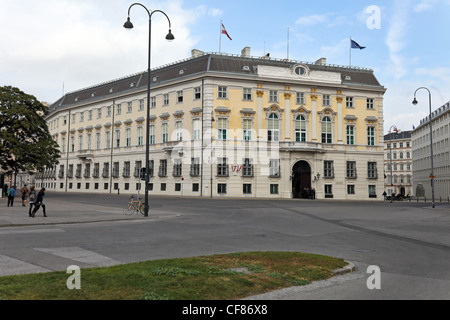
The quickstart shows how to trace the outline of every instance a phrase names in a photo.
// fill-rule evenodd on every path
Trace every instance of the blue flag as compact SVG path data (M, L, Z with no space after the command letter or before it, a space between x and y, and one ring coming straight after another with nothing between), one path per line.
M362 50L366 48L367 47L363 47L358 44L358 43L353 40L351 40L351 48L354 49L358 49Z

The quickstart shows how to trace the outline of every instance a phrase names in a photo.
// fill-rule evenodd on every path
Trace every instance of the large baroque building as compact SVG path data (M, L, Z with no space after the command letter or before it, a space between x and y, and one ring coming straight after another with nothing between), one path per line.
M436 201L447 201L450 196L450 101L431 113L432 118L434 166L435 198ZM418 197L425 197L428 199L432 199L431 180L431 150L430 127L430 116L420 121L420 125L412 131L413 172L414 180L414 188Z
M372 70L359 68L327 65L324 58L312 63L273 59L268 57L256 58L250 56L250 48L246 47L240 55L216 54L193 50L191 58L152 70L151 76L150 159L150 194L161 195L290 198L304 198L314 194L317 199L381 199L384 187L384 175L383 96L386 90L377 80ZM141 168L145 167L147 88L147 73L144 72L66 94L51 106L47 119L52 136L60 145L62 156L58 166L39 173L36 181L51 190L64 192L137 193L141 185L139 174Z

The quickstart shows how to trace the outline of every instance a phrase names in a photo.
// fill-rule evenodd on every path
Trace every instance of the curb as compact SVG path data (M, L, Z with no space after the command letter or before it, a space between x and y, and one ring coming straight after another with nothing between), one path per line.
M351 273L355 271L355 265L352 263L348 261L344 261L348 263L348 265L342 268L334 270L333 273L334 276L338 276L343 275L349 273Z

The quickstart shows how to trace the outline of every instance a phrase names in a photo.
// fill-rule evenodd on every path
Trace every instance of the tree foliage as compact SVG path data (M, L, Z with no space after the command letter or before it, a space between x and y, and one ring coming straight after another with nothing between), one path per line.
M27 94L16 88L10 86L0 87L0 158L1 168L9 172L27 171L32 172L43 169L45 167L50 168L58 164L58 159L60 155L58 144L53 140L49 132L47 124L44 117L48 114L48 108L38 101L34 96Z

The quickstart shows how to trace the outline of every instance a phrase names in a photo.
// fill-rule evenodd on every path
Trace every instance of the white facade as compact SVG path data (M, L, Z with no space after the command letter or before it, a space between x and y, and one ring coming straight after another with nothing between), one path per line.
M449 102L432 113L433 144L435 187L435 200L447 201L450 195L450 102ZM417 196L431 199L432 195L431 188L431 146L429 116L420 122L420 126L412 131L413 172L414 188Z

